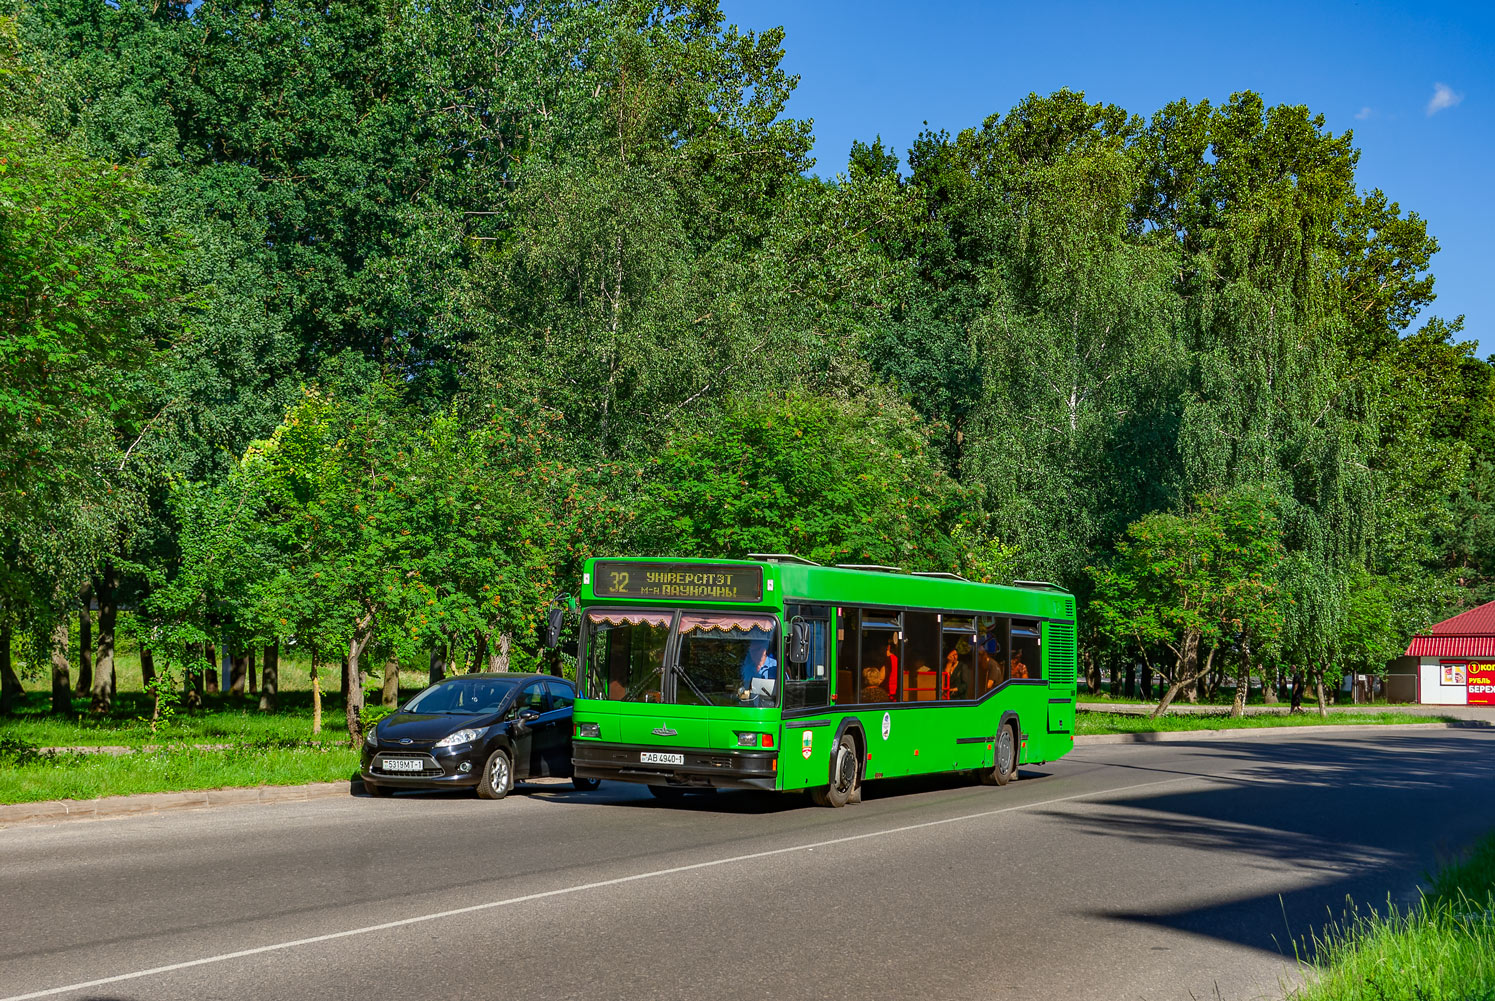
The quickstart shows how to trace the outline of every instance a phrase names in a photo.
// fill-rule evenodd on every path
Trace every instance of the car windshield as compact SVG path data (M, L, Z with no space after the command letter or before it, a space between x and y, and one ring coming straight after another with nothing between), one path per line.
M515 682L488 678L456 678L441 682L425 690L406 704L403 711L414 713L438 713L462 715L481 715L496 712L514 686Z
M589 611L584 620L588 666L587 691L590 698L622 701L746 707L777 706L777 620L772 615L730 612L674 611ZM674 656L666 672L666 651Z

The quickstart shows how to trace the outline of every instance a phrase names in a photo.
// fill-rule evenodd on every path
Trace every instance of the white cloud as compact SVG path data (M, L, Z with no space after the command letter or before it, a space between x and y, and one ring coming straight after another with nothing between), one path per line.
M1442 110L1455 106L1463 100L1464 94L1453 91L1447 84L1439 82L1435 84L1434 94L1426 106L1426 115L1431 116Z
M1354 115L1354 119L1362 121L1367 120L1372 116L1373 112L1372 108L1368 106L1364 106Z

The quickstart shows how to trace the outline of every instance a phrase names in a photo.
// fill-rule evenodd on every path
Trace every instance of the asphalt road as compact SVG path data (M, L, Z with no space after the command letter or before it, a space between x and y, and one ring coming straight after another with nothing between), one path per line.
M497 804L447 795L321 800L0 830L0 1001L35 996L106 999L272 999L657 998L702 999L869 998L1030 999L1277 998L1296 979L1293 946L1343 909L1347 894L1365 904L1408 899L1422 874L1495 826L1495 733L1443 730L1415 735L1282 736L1192 744L1088 746L1001 789L937 780L871 786L862 806L820 810L797 798L728 793L665 805L632 786L606 784L595 794L538 786Z

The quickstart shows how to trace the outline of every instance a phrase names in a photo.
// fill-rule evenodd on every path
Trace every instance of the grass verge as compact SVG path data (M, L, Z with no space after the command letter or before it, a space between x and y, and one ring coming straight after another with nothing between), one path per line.
M0 737L0 804L65 799L89 799L104 796L264 785L294 785L313 782L349 780L358 770L358 755L344 745L286 741L261 741L235 744L220 750L202 750L187 746L173 746L121 755L69 753L55 754L39 753L34 746L10 737Z
M1095 734L1232 729L1254 729L1280 727L1304 727L1328 725L1404 724L1454 721L1451 717L1419 715L1393 711L1370 713L1331 712L1325 717L1320 717L1316 712L1295 714L1260 714L1231 718L1227 712L1166 715L1158 719L1138 714L1087 711L1076 714L1076 735Z
M1490 1001L1495 998L1495 835L1481 842L1466 861L1441 871L1418 903L1403 911L1389 904L1385 913L1353 914L1341 925L1312 941L1317 962L1307 985L1287 995L1290 1001Z
M282 693L276 712L258 712L256 700L230 695L208 695L206 705L198 711L177 707L170 720L151 728L152 699L142 693L120 693L111 712L95 714L89 711L88 698L74 698L72 714L52 715L49 695L28 692L12 714L0 717L0 737L9 737L40 747L60 747L181 743L215 743L314 740L334 743L346 740L343 700L336 692L323 698L322 733L312 734L312 696L306 692Z

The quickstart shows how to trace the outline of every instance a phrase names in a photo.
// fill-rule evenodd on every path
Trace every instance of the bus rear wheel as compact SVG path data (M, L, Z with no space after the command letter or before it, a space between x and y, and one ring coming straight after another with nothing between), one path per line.
M1014 726L1006 724L1000 728L995 744L993 768L981 772L981 780L984 784L1001 786L1007 784L1017 774L1017 744Z
M811 789L811 798L817 805L838 808L860 800L860 779L859 756L855 740L850 734L842 735L832 753L831 781L827 786Z

